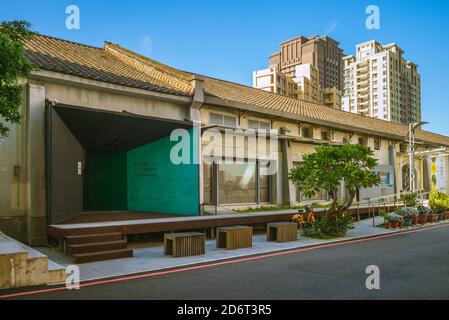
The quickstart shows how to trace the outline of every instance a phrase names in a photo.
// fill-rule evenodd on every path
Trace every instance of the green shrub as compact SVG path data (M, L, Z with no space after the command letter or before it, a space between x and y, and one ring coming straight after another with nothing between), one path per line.
M418 196L417 193L411 192L407 192L402 195L401 198L404 203L405 206L410 207L414 207L418 204L417 197Z
M349 215L345 214L341 215L337 218L335 216L331 216L326 218L321 218L316 220L308 227L303 230L303 235L307 237L311 237L316 238L325 239L345 236L348 230L354 228L353 224L355 220Z
M440 192L433 192L430 194L429 201L430 207L431 207L434 213L441 213L445 211L449 211L449 196L444 193Z

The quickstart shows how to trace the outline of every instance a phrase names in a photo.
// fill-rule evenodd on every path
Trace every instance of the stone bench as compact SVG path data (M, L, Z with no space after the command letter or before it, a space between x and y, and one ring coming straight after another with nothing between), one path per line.
M164 255L171 255L174 257L181 257L201 255L205 254L205 246L206 236L204 233L194 232L188 232L184 233L172 233L164 235Z
M243 248L252 247L253 228L248 226L232 226L228 227L221 227L217 229L217 248L225 248L228 250Z
M288 242L297 240L297 224L293 222L276 222L272 223L267 223L267 241Z

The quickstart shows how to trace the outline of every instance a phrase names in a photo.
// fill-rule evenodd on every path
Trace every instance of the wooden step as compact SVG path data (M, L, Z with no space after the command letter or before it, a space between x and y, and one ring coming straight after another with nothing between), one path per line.
M98 261L114 259L124 258L133 256L133 250L131 249L117 249L115 250L111 250L96 252L88 253L74 254L75 260L76 258L76 263L84 263Z
M70 245L93 243L112 241L122 240L122 234L120 233L101 233L99 234L80 235L76 236L66 236L67 242Z
M69 245L70 251L72 254L76 254L96 252L106 251L118 249L126 249L127 247L127 241L125 240L118 240L114 241L108 241L92 243Z

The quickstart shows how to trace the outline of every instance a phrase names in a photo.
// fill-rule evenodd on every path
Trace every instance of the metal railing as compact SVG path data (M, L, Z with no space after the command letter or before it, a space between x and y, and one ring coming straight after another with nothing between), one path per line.
M390 212L391 207L395 207L398 205L403 205L402 199L403 195L408 193L408 191L377 197L369 198L365 198L360 201L354 202L349 209L356 210L355 215L357 215L357 220L360 220L361 213L361 209L368 209L368 218L373 218L373 223L376 216L383 210ZM202 209L203 215L215 215L231 213L237 213L233 210L241 206L240 205L206 204L202 204ZM417 195L418 201L423 204L431 192L430 191L418 190ZM259 204L248 204L248 207L255 206L264 206L269 207L273 206L273 211L282 210L273 204L265 204L267 205ZM307 202L306 204L316 203L320 203L320 200ZM314 211L320 211L315 208ZM287 206L285 210L289 209Z
M360 221L360 211L361 205L366 204L368 209L368 219L372 214L373 222L373 226L375 226L375 220L376 214L375 210L377 207L377 216L383 209L390 213L390 209L393 205L395 207L398 205L404 205L402 200L402 196L410 192L408 191L372 198L366 198L353 204L353 205L357 206L357 216ZM419 190L416 192L418 201L424 204L424 200L428 199L428 195L432 192L430 191Z

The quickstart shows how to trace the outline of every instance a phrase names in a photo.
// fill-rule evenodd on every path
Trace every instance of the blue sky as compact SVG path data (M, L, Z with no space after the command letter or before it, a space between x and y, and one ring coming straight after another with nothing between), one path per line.
M405 57L418 64L422 79L422 118L431 123L424 128L438 133L449 135L449 117L448 100L446 95L448 70L449 46L446 39L449 31L449 1L439 0L427 1L375 0L367 1L345 0L284 1L246 0L136 1L35 0L21 1L0 0L0 20L25 19L32 23L33 29L41 33L96 46L102 46L105 40L113 42L162 62L178 68L245 84L252 85L252 71L267 67L267 56L278 50L281 41L300 35L328 35L339 41L346 54L352 54L356 44L373 39L386 43L396 42L405 52ZM65 29L66 7L71 4L78 5L81 13L81 30L69 30ZM380 8L380 30L369 30L365 28L365 8L372 4Z

